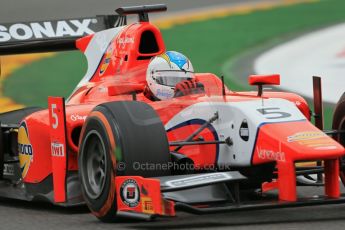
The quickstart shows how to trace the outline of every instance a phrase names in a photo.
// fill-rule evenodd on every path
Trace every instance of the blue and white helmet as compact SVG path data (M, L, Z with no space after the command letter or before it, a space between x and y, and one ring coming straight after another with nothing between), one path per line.
M167 52L152 58L148 66L146 77L147 82L148 86L152 93L155 97L161 100L165 100L173 97L176 84L182 81L187 80L194 78L194 70L192 65L188 58L182 54L178 52L174 51L167 51Z

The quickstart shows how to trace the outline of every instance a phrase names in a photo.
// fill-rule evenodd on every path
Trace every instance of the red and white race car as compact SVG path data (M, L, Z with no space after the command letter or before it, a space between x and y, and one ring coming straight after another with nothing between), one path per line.
M60 97L49 97L48 109L27 108L0 114L1 129L0 136L0 196L28 200L46 200L58 205L69 206L86 203L93 214L103 221L112 221L120 216L149 217L160 215L174 216L177 209L199 214L248 209L345 202L345 196L340 193L339 178L343 171L345 116L345 97L341 98L335 113L334 130L327 133L336 137L337 142L322 131L322 125L315 126L311 122L311 113L307 103L301 96L292 93L263 91L263 85L279 85L279 75L249 76L249 84L258 86L258 92L233 92L224 85L224 81L210 73L195 73L196 80L204 85L203 91L162 101L151 101L143 93L146 82L146 70L150 59L167 51L162 36L158 28L148 21L148 12L167 10L165 5L146 6L118 8L116 16L105 16L94 19L55 21L50 24L37 22L18 25L14 28L29 28L36 37L27 41L9 37L8 41L0 42L0 54L6 54L78 48L87 58L88 70L67 101ZM326 191L310 199L301 199L297 193L297 183L317 186L324 185ZM127 14L139 14L139 22L125 26ZM245 194L259 189L254 202ZM317 109L316 120L321 123L321 109ZM302 162L321 162L317 167ZM92 28L88 27L91 22L102 23ZM315 86L316 93L320 93L320 87ZM310 175L320 175L316 180ZM66 31L57 36L57 31ZM276 188L278 193L272 192Z

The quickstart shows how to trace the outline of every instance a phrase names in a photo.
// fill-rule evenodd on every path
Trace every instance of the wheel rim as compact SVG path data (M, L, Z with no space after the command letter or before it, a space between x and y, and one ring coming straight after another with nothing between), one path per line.
M83 148L83 154L81 163L82 163L81 167L82 173L83 185L88 196L92 199L96 199L102 194L104 187L106 179L106 172L107 166L106 155L106 151L104 143L99 133L94 130L89 132L85 139L85 144Z

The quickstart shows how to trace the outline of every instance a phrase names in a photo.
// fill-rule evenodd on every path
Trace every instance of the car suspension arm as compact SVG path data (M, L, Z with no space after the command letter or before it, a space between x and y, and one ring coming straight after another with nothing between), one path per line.
M328 135L333 137L337 135L338 134L340 134L345 133L345 130L324 130L323 132Z
M169 145L172 146L177 146L181 147L189 145L200 145L217 144L227 144L227 142L225 141L178 141L174 142L169 142Z
M218 112L216 112L211 118L202 125L199 129L194 132L183 141L185 143L194 143L196 142L192 142L193 138L197 136L200 133L209 125L219 118ZM181 149L184 145L185 144L179 144L177 148L174 149L174 151L177 151ZM211 143L208 143L208 144L212 144ZM215 144L216 143L212 143L213 144Z

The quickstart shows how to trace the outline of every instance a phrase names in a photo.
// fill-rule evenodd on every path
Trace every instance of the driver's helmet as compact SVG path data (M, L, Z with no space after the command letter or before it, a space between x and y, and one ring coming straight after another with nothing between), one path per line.
M186 80L190 80L194 78L194 70L192 65L188 58L182 54L178 52L174 51L167 51L167 52L152 58L148 66L146 77L148 87L154 97L160 100L165 100L174 97L174 91L176 84L182 81Z

